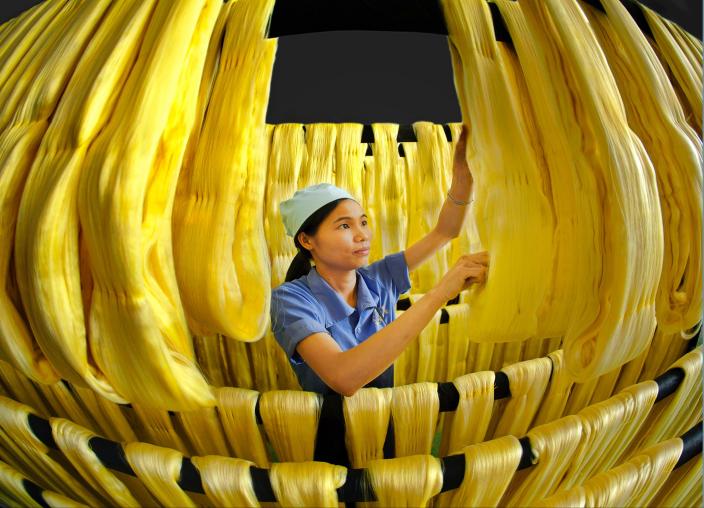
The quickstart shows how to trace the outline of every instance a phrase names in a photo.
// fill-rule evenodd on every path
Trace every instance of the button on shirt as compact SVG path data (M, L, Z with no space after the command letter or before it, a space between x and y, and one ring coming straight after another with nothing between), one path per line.
M387 256L367 266L357 269L357 298L356 307L352 307L318 273L314 266L307 275L282 284L272 291L271 310L272 333L286 353L303 390L326 394L333 392L304 361L296 351L298 343L313 333L326 332L334 339L343 351L347 350L359 344L395 319L395 310L399 296L410 289L410 278L403 251ZM366 386L393 387L393 365Z

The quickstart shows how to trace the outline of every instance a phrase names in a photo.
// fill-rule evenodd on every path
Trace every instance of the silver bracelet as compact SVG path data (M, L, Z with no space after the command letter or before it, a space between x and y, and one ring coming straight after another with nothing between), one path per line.
M472 202L471 198L469 201L464 201L458 200L450 195L450 193L448 190L447 196L452 202L456 204L461 206L465 206Z

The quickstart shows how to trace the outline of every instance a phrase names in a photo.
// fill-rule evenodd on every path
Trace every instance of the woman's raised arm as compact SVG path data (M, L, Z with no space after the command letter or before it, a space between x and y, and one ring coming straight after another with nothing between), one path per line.
M416 268L454 238L458 236L463 226L467 209L467 205L458 203L468 203L472 192L473 180L469 167L466 161L466 140L468 133L467 127L463 125L462 132L455 146L452 182L448 193L451 197L446 198L439 214L437 224L433 230L405 250L406 260L410 271Z

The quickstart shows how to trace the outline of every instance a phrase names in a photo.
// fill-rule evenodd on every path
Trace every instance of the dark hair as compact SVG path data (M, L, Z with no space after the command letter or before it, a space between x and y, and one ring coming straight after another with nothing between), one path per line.
M285 281L289 282L302 276L307 275L312 267L311 263L312 257L310 251L302 246L298 239L299 233L303 232L311 236L315 235L321 223L336 207L339 202L348 198L340 198L324 205L317 210L306 219L294 236L294 243L298 251L296 255L293 259L287 271Z

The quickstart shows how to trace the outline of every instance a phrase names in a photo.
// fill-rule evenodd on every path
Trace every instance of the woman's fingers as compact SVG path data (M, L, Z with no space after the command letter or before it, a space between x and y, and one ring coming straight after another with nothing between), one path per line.
M488 265L489 261L489 255L487 251L482 251L475 253L461 256L460 261L465 264L475 264Z
M485 266L477 264L467 267L464 273L465 283L464 288L466 289L470 285L476 283L481 283L485 282L487 269Z

